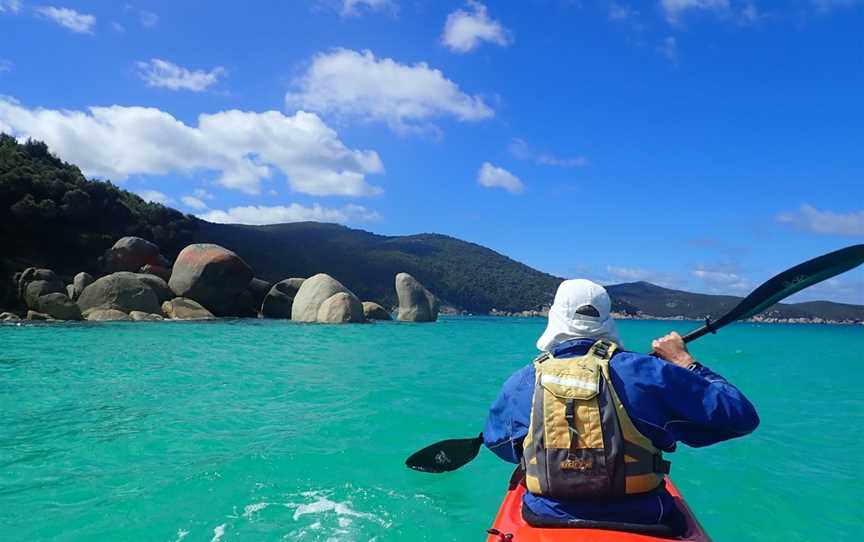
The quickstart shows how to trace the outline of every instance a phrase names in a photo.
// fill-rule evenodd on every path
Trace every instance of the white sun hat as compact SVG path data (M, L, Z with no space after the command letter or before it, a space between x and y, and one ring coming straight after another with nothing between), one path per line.
M611 315L611 300L604 287L587 279L571 279L561 283L556 293L553 304L549 311L547 328L535 344L540 351L549 351L562 342L572 339L606 339L622 346L615 323ZM589 308L594 307L596 312Z

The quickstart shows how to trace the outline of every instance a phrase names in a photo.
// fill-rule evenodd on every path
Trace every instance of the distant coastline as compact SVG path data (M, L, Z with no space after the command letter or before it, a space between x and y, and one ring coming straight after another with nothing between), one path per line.
M853 319L843 319L839 320L816 317L781 318L759 315L758 316L741 321L751 323L792 324L816 324L839 325L864 325L864 319L859 320ZM617 320L643 320L674 321L704 322L704 319L697 319L681 315L671 316L661 316L639 313L635 314L620 312L612 312L612 316ZM491 316L533 318L546 318L549 313L545 310L541 311L531 310L511 312L494 309L487 314ZM467 314L467 313L450 310L444 314Z

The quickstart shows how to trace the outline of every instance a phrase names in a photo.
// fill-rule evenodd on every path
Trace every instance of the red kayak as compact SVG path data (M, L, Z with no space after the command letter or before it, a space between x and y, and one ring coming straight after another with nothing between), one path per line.
M522 497L526 488L520 483L511 485L501 505L493 526L489 531L487 542L646 542L669 541L670 539L649 535L599 529L563 528L541 528L528 525L522 517ZM696 542L712 542L703 529L671 480L667 477L665 482L667 489L686 518L687 524L687 531L683 537L671 539Z

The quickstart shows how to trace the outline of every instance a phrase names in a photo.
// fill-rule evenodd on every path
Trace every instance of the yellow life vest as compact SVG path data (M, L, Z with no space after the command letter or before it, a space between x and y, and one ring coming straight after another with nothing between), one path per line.
M669 463L651 441L636 429L612 385L608 363L618 346L610 342L597 340L584 356L558 359L545 352L535 360L535 384L529 428L523 444L522 466L525 472L527 490L531 493L564 500L609 497L643 493L656 489L662 482L664 474L669 472Z

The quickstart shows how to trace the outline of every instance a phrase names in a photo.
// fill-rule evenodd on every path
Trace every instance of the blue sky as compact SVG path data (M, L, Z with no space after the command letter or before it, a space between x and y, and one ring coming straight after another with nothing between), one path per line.
M262 224L308 219L334 221L384 234L439 232L482 244L559 276L586 276L605 282L644 280L693 291L744 294L773 274L810 257L864 240L864 2L853 0L659 0L650 2L537 0L480 3L421 0L303 0L250 3L65 1L0 0L0 130L45 140L59 156L82 167L85 173L211 220ZM864 304L864 272L859 270L798 295L798 299L820 298Z

